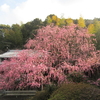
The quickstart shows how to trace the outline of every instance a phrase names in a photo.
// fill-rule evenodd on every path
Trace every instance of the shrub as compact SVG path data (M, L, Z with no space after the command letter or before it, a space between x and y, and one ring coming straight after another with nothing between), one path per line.
M46 91L45 90L37 92L37 94L35 96L28 100L47 100L49 96L49 93Z
M10 61L5 60L1 66L0 64L0 89L11 90L20 90L18 89L22 90L33 89L38 89L47 84L56 83L56 84L64 81L65 80L65 76L62 71L62 70L46 66L46 64L44 64L46 61L45 52L43 57L39 57L39 51L37 55L36 52L34 55L34 51L23 50L21 53L22 54L19 54L18 58L14 58L10 59Z
M83 83L72 83L68 84L63 84L60 88L53 92L53 93L50 98L50 99L47 100L100 100L100 89L97 88L92 86L92 85L87 84Z
M34 97L30 97L29 99L26 100L47 100L53 92L53 91L57 89L57 86L53 85L47 85L44 90L40 91L38 91Z

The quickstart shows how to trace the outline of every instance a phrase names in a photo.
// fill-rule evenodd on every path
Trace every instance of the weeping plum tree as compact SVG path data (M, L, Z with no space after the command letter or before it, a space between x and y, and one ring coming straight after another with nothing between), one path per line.
M93 38L94 36L93 34L89 34L88 30L86 28L82 28L76 25L70 26L65 26L61 28L57 26L54 26L50 25L52 26L47 26L42 28L38 30L38 34L34 40L30 39L25 46L28 48L30 48L36 50L43 50L48 52L49 54L49 61L48 59L49 64L46 66L48 66L63 70L64 73L67 74L74 71L78 71L87 72L89 70L91 75L92 70L91 66L96 64L100 62L100 58L97 55L97 52L93 43L93 41L97 41ZM100 54L100 53L98 53L99 56ZM89 76L89 73L88 74Z
M59 84L65 81L67 81L66 74L68 74L74 72L74 71L79 72L79 71L83 72L88 70L92 70L91 67L91 65L99 62L98 56L96 56L96 52L94 44L92 43L92 39L94 39L90 37L94 35L90 34L89 35L87 29L81 28L75 25L71 26L65 26L61 28L57 26L54 26L50 25L52 26L47 26L42 28L38 30L38 34L37 35L34 39L30 39L25 46L26 48L27 46L27 50L23 50L18 56L17 58L11 58L9 61L5 60L1 66L0 64L0 89L8 89L6 90L13 89L27 89L38 88L42 87L47 84Z
M38 34L35 39L31 40L29 40L25 46L28 48L30 48L36 50L43 50L48 52L50 56L49 59L52 65L49 66L56 67L61 67L62 63L66 62L69 65L82 66L82 64L84 65L87 60L92 57L95 57L95 47L93 43L92 44L92 39L94 39L90 37L94 35L93 34L89 34L87 30L88 29L81 28L75 25L71 26L66 26L62 28L55 26L49 26L43 27L43 28L38 30Z
M47 60L49 56L48 56L47 52L42 50L43 51L40 51L36 52L38 51L28 50L24 50L19 53L17 58L11 58L8 62L8 60L3 61L2 65L0 65L0 89L11 90L17 90L21 89L22 90L24 89L43 88L44 85L53 83L58 84L62 82L63 81L65 81L65 77L61 70L51 67L46 66L47 64Z

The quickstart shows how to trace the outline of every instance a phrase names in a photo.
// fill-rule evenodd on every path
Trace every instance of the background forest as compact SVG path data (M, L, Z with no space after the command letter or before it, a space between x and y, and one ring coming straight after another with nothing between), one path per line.
M59 18L55 15L53 14L51 14L46 17L45 21L40 20L42 19L37 18L32 21L25 23L26 24L21 23L21 25L17 24L13 24L12 26L1 24L0 25L0 53L6 52L7 50L12 49L23 49L24 47L24 46L30 38L33 39L37 34L37 30L42 27L45 26L46 26L52 23L56 26L62 27L63 26L71 26L73 24L77 24L81 27L83 28L87 28L90 34L95 34L96 41L97 41L96 43L94 42L95 45L97 50L100 50L100 18L94 18L93 20L85 19L84 20L81 16L79 19L75 19L67 18L67 19L63 17Z

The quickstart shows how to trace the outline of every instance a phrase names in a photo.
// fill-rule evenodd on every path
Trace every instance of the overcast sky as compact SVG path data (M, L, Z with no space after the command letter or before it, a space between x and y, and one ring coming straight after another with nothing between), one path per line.
M100 18L100 0L0 0L0 24L6 24L10 25L18 23L19 25L20 23L21 22L26 23L26 22L34 20L36 18L38 18L42 20L43 22L47 16L51 14L55 14L56 15L60 18L62 15L65 18L70 18L77 19L81 16L85 19L92 19L96 17L96 18Z

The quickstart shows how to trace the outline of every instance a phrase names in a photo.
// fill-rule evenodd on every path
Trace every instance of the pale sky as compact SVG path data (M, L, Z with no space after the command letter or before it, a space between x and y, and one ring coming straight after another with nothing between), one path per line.
M47 16L51 14L55 14L56 15L60 18L62 15L64 18L68 18L77 19L81 16L85 19L87 19L100 18L100 11L99 13L100 7L100 0L0 0L0 24L6 24L10 25L18 23L19 25L20 23L21 22L26 23L26 22L34 20L36 18L38 18L42 20L43 22Z

